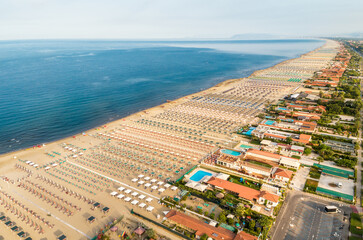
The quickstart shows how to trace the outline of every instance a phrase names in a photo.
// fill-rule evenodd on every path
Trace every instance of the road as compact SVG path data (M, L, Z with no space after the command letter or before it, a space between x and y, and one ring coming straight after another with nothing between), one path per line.
M348 222L343 221L344 216L343 215L344 212L348 214L352 211L349 205L333 200L318 196L297 191L290 191L287 196L284 204L277 218L275 223L270 232L270 239L275 240L304 240L327 239L347 239L349 231L348 229L349 225ZM344 211L342 213L328 214L324 212L324 205L335 205Z

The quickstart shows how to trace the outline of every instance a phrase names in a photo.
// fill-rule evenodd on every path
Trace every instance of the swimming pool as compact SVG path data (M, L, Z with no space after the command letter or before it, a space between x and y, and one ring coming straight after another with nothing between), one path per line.
M251 136L252 135L252 131L256 129L255 127L250 127L248 131L243 133L245 135Z
M204 178L206 176L210 176L214 175L212 173L201 170L198 170L197 172L193 174L194 175L190 177L190 180L197 182L198 182Z
M235 156L239 156L242 154L239 152L235 151L226 149L222 149L221 152L227 154Z
M248 149L249 149L254 147L250 146L242 144L243 145L240 145L241 148Z
M288 108L280 107L276 110L281 110L286 111L287 109Z
M276 121L268 120L265 122L265 125L273 125L275 122Z

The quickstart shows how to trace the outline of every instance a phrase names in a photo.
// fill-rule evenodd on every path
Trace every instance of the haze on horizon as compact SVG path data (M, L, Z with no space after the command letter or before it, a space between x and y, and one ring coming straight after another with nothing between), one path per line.
M348 2L335 0L306 0L302 1L290 0L263 0L257 1L235 0L134 0L130 1L118 0L0 0L0 40L15 39L140 39L187 38L229 38L235 35L252 33L256 34L279 35L290 37L315 36L331 36L355 32L363 32L362 24L363 20L363 0L352 0Z

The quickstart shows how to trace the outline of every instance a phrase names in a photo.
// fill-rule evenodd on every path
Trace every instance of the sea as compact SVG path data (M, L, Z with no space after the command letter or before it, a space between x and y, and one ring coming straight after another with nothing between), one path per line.
M324 40L312 39L298 39L296 40L248 40L214 41L133 41L99 40L46 40L0 41L0 153L5 153L46 143L76 134L121 118L131 114L210 87L228 79L247 77L256 70L266 68L288 59L295 58L324 44Z

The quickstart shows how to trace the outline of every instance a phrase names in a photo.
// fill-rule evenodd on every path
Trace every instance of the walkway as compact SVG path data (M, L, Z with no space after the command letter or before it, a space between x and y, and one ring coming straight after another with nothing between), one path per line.
M149 196L158 200L160 200L160 198L156 196L152 195L137 188L131 186L125 183L121 182L117 180L102 174L90 169L83 166L75 163L68 160L67 161L67 162L74 165L89 171L103 177L115 182L122 185L139 192L143 193L145 195Z

